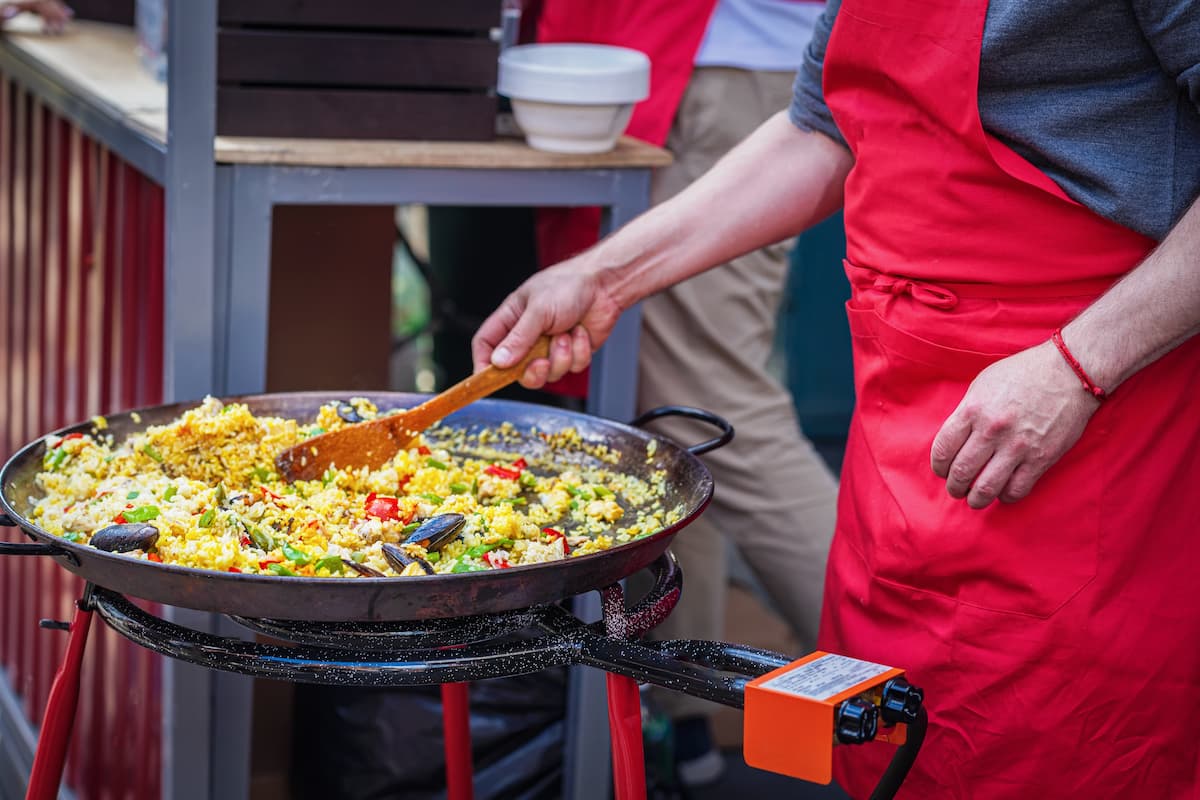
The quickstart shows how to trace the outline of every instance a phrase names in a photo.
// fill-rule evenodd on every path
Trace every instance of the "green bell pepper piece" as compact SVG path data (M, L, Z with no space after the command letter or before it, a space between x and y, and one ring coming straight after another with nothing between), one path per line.
M160 515L160 511L157 506L151 505L146 505L122 512L124 517L129 522L146 522L156 518Z

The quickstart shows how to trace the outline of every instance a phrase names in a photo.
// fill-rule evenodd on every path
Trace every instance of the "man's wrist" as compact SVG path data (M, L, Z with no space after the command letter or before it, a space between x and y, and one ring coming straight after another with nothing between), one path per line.
M645 256L630 248L629 243L621 241L620 237L611 237L577 257L581 263L577 266L590 274L602 291L615 301L622 312L633 306L651 291L643 287L644 280L640 277Z
M1078 380L1084 390L1098 400L1102 401L1107 399L1108 394L1104 387L1095 381L1066 343L1061 328L1055 330L1051 337L1051 342Z

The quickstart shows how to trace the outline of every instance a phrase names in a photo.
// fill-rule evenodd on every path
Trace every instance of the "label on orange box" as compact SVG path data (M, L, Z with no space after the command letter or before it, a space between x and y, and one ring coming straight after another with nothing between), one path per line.
M826 654L816 659L799 665L795 668L763 683L760 688L780 691L815 700L825 700L889 671L891 667L835 654Z

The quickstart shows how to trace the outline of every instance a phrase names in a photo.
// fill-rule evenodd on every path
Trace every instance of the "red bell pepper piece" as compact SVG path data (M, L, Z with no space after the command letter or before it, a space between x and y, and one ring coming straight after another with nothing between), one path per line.
M161 557L156 553L151 552L147 554L147 558L151 561L157 563L162 563Z
M78 432L75 432L64 435L60 441L51 449L56 449L62 446L62 444L69 440L74 439L78 439L83 438L84 434Z
M272 555L267 558L259 561L259 568L265 571L271 563L281 563L284 559L278 555Z
M484 553L484 559L491 567L498 569L503 569L510 568L511 566L507 559L495 555L491 551Z
M377 496L373 491L366 500L365 509L367 515L375 517L382 520L395 520L399 519L398 508L398 499L394 497Z
M426 456L431 455L431 450L426 446L422 446L417 447L417 452L421 455Z
M227 569L228 572L241 574L242 570L237 567L232 566Z
M127 522L123 514L124 513L120 513L114 517L114 522L120 524L126 524Z
M552 541L555 540L561 539L563 544L564 551L565 555L570 553L570 547L563 532L557 530L552 528L547 527L542 529L542 532L549 536Z
M497 464L492 464L485 468L484 472L491 475L511 480L517 480L520 476L520 471L508 469Z
M522 456L512 463L512 467L519 471L523 471L528 465L525 459Z

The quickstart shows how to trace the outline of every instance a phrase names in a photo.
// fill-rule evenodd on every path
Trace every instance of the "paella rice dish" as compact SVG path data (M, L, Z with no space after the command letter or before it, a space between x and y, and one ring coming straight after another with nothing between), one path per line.
M182 566L249 574L320 577L393 577L503 569L587 555L657 532L683 518L683 507L663 507L665 471L652 471L644 478L616 471L618 456L604 445L585 442L573 428L551 432L518 431L510 425L470 432L437 425L376 470L332 467L318 480L285 483L275 470L274 458L283 450L316 435L378 416L376 407L363 397L324 405L312 423L253 414L246 405L208 398L173 421L115 442L102 417L94 421L92 432L48 437L31 520L48 533L129 557Z

